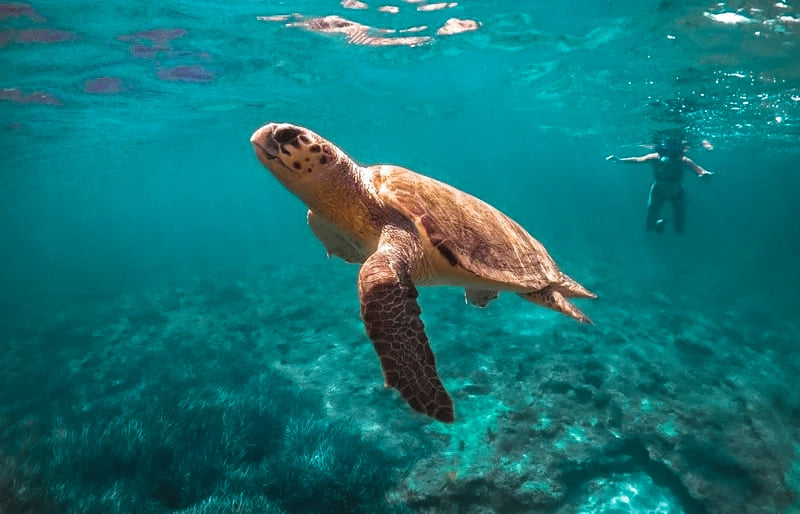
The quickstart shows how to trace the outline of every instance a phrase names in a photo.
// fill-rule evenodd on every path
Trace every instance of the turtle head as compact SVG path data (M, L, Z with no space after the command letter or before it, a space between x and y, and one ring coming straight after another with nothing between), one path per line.
M250 141L259 160L281 183L302 199L309 193L319 190L320 186L330 182L332 175L346 173L351 169L352 160L333 144L312 131L303 127L284 123L269 123L256 130L251 137Z

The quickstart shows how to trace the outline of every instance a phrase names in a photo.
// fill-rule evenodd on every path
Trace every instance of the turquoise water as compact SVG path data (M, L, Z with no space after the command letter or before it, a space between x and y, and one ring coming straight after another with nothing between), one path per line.
M800 395L798 377L800 218L800 7L794 2L466 2L438 5L428 2L168 2L0 2L0 512L369 512L711 512L797 512L800 508ZM457 186L504 210L545 244L562 269L601 297L575 302L596 323L590 327L505 294L483 311L464 304L463 290L422 287L419 302L443 382L455 401L456 423L443 425L413 413L394 390L384 389L380 365L359 318L355 266L328 258L305 224L305 207L261 166L248 143L252 131L270 120L301 124L334 141L360 163L396 163ZM716 175L706 182L687 175L687 230L675 235L668 205L663 235L643 230L651 167L611 164L604 157L646 155L657 131L682 130L693 160ZM348 34L313 31L315 19L332 14L352 21ZM472 30L450 35L436 33L450 19L473 20Z

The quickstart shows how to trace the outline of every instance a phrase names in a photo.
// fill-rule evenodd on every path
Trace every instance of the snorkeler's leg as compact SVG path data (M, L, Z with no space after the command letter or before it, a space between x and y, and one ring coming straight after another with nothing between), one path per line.
M674 222L674 229L676 233L683 233L685 229L686 203L687 205L685 188L682 187L679 193L672 197L672 202Z
M664 201L663 197L655 191L656 185L655 183L651 186L647 205L646 224L646 230L651 231L656 230L660 212Z

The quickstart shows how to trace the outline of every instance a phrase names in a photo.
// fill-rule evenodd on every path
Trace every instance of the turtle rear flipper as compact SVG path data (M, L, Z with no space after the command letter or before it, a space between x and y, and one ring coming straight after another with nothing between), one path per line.
M596 299L597 295L589 290L567 275L562 272L561 275L561 281L558 287L559 291L566 297L573 298L583 298Z
M378 250L367 259L359 272L358 287L362 316L367 332L379 357L384 373L385 385L396 389L413 409L440 421L451 423L454 419L453 404L437 373L434 354L431 349L420 318L421 310L417 302L418 293L409 276L410 260L419 257L420 247L412 235L404 231L388 229L382 237Z
M522 298L536 304L565 314L583 323L592 324L594 323L579 309L568 301L563 294L552 286L548 286L540 290L524 293L518 293Z

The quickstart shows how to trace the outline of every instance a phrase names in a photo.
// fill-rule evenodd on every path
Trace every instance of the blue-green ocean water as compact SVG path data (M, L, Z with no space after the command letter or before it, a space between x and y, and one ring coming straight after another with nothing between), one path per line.
M156 3L55 1L0 6L0 512L797 512L800 492L799 291L800 281L800 7L795 2L543 1L467 1L424 8L433 2L368 2L361 8L332 1L230 2L168 0ZM413 413L393 390L383 390L380 366L359 319L355 266L329 259L306 225L304 206L267 173L252 154L249 135L268 120L301 124L334 141L360 163L396 163L455 185L501 208L543 242L564 271L600 295L597 301L577 300L596 325L581 327L566 317L504 295L484 311L463 304L463 292L452 288L421 289L420 304L443 381L455 399L457 423L443 426ZM717 174L709 182L685 177L689 202L686 234L673 234L668 208L665 234L644 232L644 211L652 176L649 166L613 165L604 157L646 154L656 132L683 130L692 160ZM370 27L372 37L396 38L402 29L422 26L420 45L375 46L290 25L333 14ZM477 21L477 30L451 35L436 34L449 18ZM289 20L258 19L293 14Z

